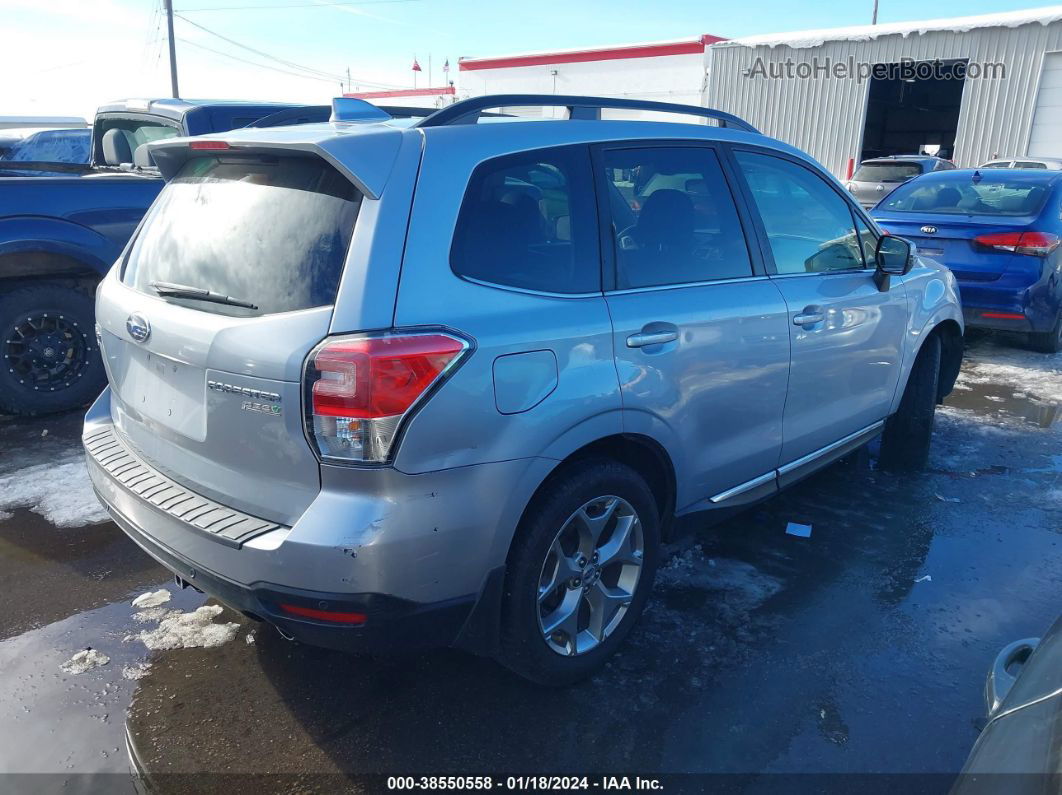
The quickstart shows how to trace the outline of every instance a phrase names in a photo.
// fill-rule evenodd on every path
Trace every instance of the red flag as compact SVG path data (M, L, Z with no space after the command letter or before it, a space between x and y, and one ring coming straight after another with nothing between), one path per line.
M414 61L412 67L412 71L416 72L420 72L423 70L422 69L418 62L416 58L414 58Z

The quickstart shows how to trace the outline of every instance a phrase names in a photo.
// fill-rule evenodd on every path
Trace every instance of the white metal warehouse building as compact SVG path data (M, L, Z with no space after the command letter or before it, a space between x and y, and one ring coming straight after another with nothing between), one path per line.
M819 30L729 39L708 35L668 42L459 60L458 98L498 93L589 94L712 106L741 116L765 133L809 152L839 177L846 177L852 164L873 156L938 150L961 166L974 166L997 155L1034 155L1062 157L1062 5L1046 8L970 17ZM934 67L932 77L890 74L857 75L872 65L896 65L907 61L912 68ZM845 77L821 70L837 63L850 71ZM818 77L805 76L817 66Z
M997 155L1062 156L1062 6L1053 8L944 20L879 25L743 38L720 42L708 48L706 104L738 114L767 134L803 148L839 176L844 176L850 161L878 155L917 152L920 145L938 145L960 166L974 166ZM856 79L851 76L804 78L811 66L842 63L898 64L903 58L923 63L939 60L947 66L961 62L969 72L965 79ZM988 66L1002 63L1003 71Z

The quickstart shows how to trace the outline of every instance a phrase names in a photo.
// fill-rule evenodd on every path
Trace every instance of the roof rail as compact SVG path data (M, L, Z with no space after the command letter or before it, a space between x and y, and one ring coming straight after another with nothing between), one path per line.
M697 106L630 99L578 96L523 94L498 94L471 98L454 103L439 110L418 122L415 126L421 128L476 123L482 111L488 108L533 106L568 107L570 120L600 120L602 109L620 109L643 110L697 116L717 120L721 126L733 128L752 133L759 133L757 129L737 116L715 109Z

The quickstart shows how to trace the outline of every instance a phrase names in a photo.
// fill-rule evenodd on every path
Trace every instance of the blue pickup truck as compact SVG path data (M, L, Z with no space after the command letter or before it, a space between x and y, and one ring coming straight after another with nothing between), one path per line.
M102 106L95 117L91 141L91 160L86 170L66 176L5 176L0 179L0 412L30 415L49 413L82 406L95 398L106 380L94 333L93 297L96 284L115 261L143 215L164 185L148 154L147 143L171 137L207 134L248 126L269 126L327 120L327 108L276 103L162 99L122 101Z

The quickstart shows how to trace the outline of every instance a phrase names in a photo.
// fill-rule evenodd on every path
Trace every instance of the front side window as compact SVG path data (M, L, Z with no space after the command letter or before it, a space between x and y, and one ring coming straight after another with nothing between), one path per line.
M483 163L473 173L461 207L450 255L451 268L457 275L494 284L538 291L572 294L593 292L601 290L594 199L587 150L583 147L570 147L510 155Z
M124 282L148 294L165 294L167 284L205 290L249 304L254 308L201 300L170 293L166 299L198 310L241 316L254 316L333 304L361 200L360 192L334 168L322 160L308 157L241 157L220 156L189 159L151 207L129 251L122 278Z
M815 273L864 268L864 260L850 207L823 179L807 168L787 160L768 155L739 151L736 156L748 184L767 235L775 266L779 274Z
M751 276L751 262L733 198L714 151L704 147L660 147L605 151L603 159L615 246L617 289L625 289L698 282Z

